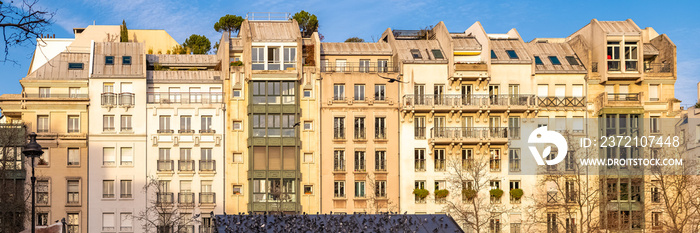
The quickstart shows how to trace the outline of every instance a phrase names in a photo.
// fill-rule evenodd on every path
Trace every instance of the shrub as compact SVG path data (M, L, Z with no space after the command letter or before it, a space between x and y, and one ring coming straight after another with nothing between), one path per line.
M416 188L418 189L414 189L413 194L414 194L420 198L424 198L428 196L429 195L429 191L425 189Z
M231 62L230 65L231 66L241 66L243 65L242 61L233 61L235 62Z
M470 189L464 189L463 188L462 193L467 199L473 199L477 194L476 190Z
M518 188L519 189L514 189L510 190L510 193L511 197L517 200L519 200L523 195L523 190Z
M153 54L153 49L148 49L148 54Z
M435 193L435 197L438 198L442 198L446 197L449 193L449 191L445 189L441 189L443 190L436 190Z
M490 192L490 194L492 197L499 198L503 195L503 190L499 189L491 189Z

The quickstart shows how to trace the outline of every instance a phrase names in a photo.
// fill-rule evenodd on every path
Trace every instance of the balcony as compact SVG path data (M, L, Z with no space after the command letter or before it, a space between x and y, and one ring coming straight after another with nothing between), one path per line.
M178 163L178 170L181 172L193 172L194 170L194 160L179 160Z
M215 193L213 192L201 192L199 195L200 204L214 204L215 202Z
M157 160L157 170L160 172L172 172L173 170L173 164L174 164L173 160Z
M200 171L207 171L211 172L215 171L215 160L200 160L199 163Z
M339 73L385 73L398 72L398 67L392 63L388 63L384 65L380 65L375 62L362 64L359 62L347 62L343 64L332 64L328 63L324 64L321 64L321 72L330 73L336 72Z
M648 75L659 76L672 75L673 73L673 67L671 63L645 63L644 66L644 72Z
M200 233L216 233L217 231L215 227L211 226L200 226Z
M147 92L147 103L150 104L210 104L223 103L223 94L220 92Z
M193 205L194 203L194 193L190 192L182 192L178 193L178 204L183 205Z
M126 107L133 107L135 103L135 94L133 93L120 93L118 96L118 101L119 106Z
M199 130L199 133L202 134L214 134L216 131L213 129L202 129L204 130Z
M179 132L177 133L184 134L191 134L195 133L195 130L189 129L182 129L177 131Z
M603 92L597 96L594 100L595 111L598 112L605 108L630 108L641 109L642 107L641 103L642 93L611 93Z
M420 95L408 94L403 96L403 110L428 111L440 111L444 112L456 110L471 110L475 111L481 109L489 108L492 110L504 110L508 109L525 111L531 106L535 106L536 101L536 97L533 95L522 94L514 95L507 94L501 95L476 94L472 95L448 94L442 95Z
M23 96L26 98L39 98L43 99L45 98L64 99L85 99L89 98L88 94L58 94L48 93L40 94L28 93Z
M159 134L170 134L174 133L174 130L170 129L158 129L157 132Z
M157 197L157 200L156 200L158 204L173 204L173 196L174 196L172 192L158 192L156 193Z
M430 139L432 143L440 144L463 143L474 144L482 142L501 143L507 143L508 137L508 127L439 127L437 128L431 128L431 137Z
M101 105L104 107L112 107L117 105L117 94L115 93L102 93L101 96Z
M586 101L585 97L537 97L539 107L585 107L586 103Z
M487 64L483 63L456 63L455 65L454 63L455 69L455 71L486 71L489 69L488 68Z

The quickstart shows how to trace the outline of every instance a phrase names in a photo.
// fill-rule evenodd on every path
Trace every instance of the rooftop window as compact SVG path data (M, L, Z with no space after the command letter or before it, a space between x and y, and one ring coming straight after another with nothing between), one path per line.
M82 70L83 68L83 63L69 63L68 69L70 70L71 69Z
M507 53L510 59L519 59L518 55L517 54L514 50L506 50Z
M113 65L114 63L114 56L105 56L105 64L108 65Z
M498 59L497 55L495 54L494 50L491 50L491 59Z
M419 50L417 49L411 49L410 51L411 53L413 58L416 59L422 59L422 57Z
M549 59L553 65L561 65L561 63L559 59L555 56L549 56Z
M444 59L444 57L441 51L442 50L437 49L433 49L432 52L435 59Z
M543 63L540 57L539 56L535 56L535 64L538 65L543 65Z
M573 56L567 56L565 57L567 61L570 65L579 65L579 64L575 57Z
M122 59L123 60L122 63L124 65L131 65L131 56L123 56Z

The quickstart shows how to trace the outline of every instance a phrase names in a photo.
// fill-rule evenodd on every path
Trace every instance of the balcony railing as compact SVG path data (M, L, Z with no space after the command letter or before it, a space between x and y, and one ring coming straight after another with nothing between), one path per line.
M174 196L172 192L158 192L156 193L157 197L157 203L160 204L172 204L173 202L173 196Z
M157 133L162 134L171 134L175 131L171 129L159 129L158 128Z
M25 94L26 99L27 98L72 98L70 99L77 98L89 98L88 95L89 94L55 94L51 93L47 94L42 94L29 93Z
M179 132L177 133L186 134L191 134L195 133L195 130L189 129L182 129L177 131Z
M118 95L119 105L125 107L130 107L134 106L135 102L135 94L133 93L121 93Z
M517 94L490 95L486 94L480 95L476 94L472 95L448 94L440 95L422 95L406 94L403 101L405 106L422 106L431 107L438 106L449 107L472 106L494 105L511 106L509 105L528 106L535 105L536 99L535 95L521 94Z
M160 171L173 171L173 160L157 160L157 170Z
M215 202L215 193L213 192L201 192L199 195L200 204L214 204Z
M178 167L179 171L194 171L194 160L179 160L178 163Z
M198 233L216 233L217 231L215 227L211 226L200 226L200 232Z
M202 134L214 134L216 131L213 129L202 129L204 130L199 130L199 133Z
M117 94L115 93L102 93L101 96L101 105L104 106L113 106L117 105Z
M476 139L483 138L508 138L508 127L438 127L436 128L431 128L431 138L444 138L448 139L467 138L472 138Z
M200 160L199 163L200 171L215 171L215 160Z
M585 97L537 97L538 101L538 105L541 107L585 107L586 102Z
M671 63L645 63L645 67L644 71L648 73L671 73L672 71L672 67Z
M328 72L351 73L355 72L366 73L378 73L397 72L399 67L391 63L384 64L380 65L376 63L378 62L360 64L360 62L347 62L344 64L335 64L329 63L321 64L321 72Z
M608 101L638 101L640 100L639 95L639 93L607 93L607 97Z
M179 193L178 194L178 203L181 204L190 204L188 205L194 204L194 193L190 192L181 192Z
M223 103L223 94L220 92L147 92L147 104L156 104L158 103L163 104L202 104Z

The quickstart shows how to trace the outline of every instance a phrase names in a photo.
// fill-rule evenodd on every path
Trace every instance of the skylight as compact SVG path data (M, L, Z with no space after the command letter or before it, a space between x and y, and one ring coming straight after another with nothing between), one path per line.
M441 50L437 49L433 49L432 52L433 55L435 59L444 59L444 57L442 53L441 54Z
M535 61L536 65L543 65L543 63L540 57L539 56L535 56Z
M419 50L417 49L411 49L410 51L411 53L413 58L416 59L422 59L422 57Z
M491 59L498 59L497 55L495 54L494 50L491 50Z
M506 50L506 52L508 55L510 59L519 59L518 55L517 54L514 50Z
M553 65L561 65L561 63L557 57L555 56L549 56L549 59Z
M569 64L572 65L579 65L579 64L575 57L573 56L567 56L565 57Z

